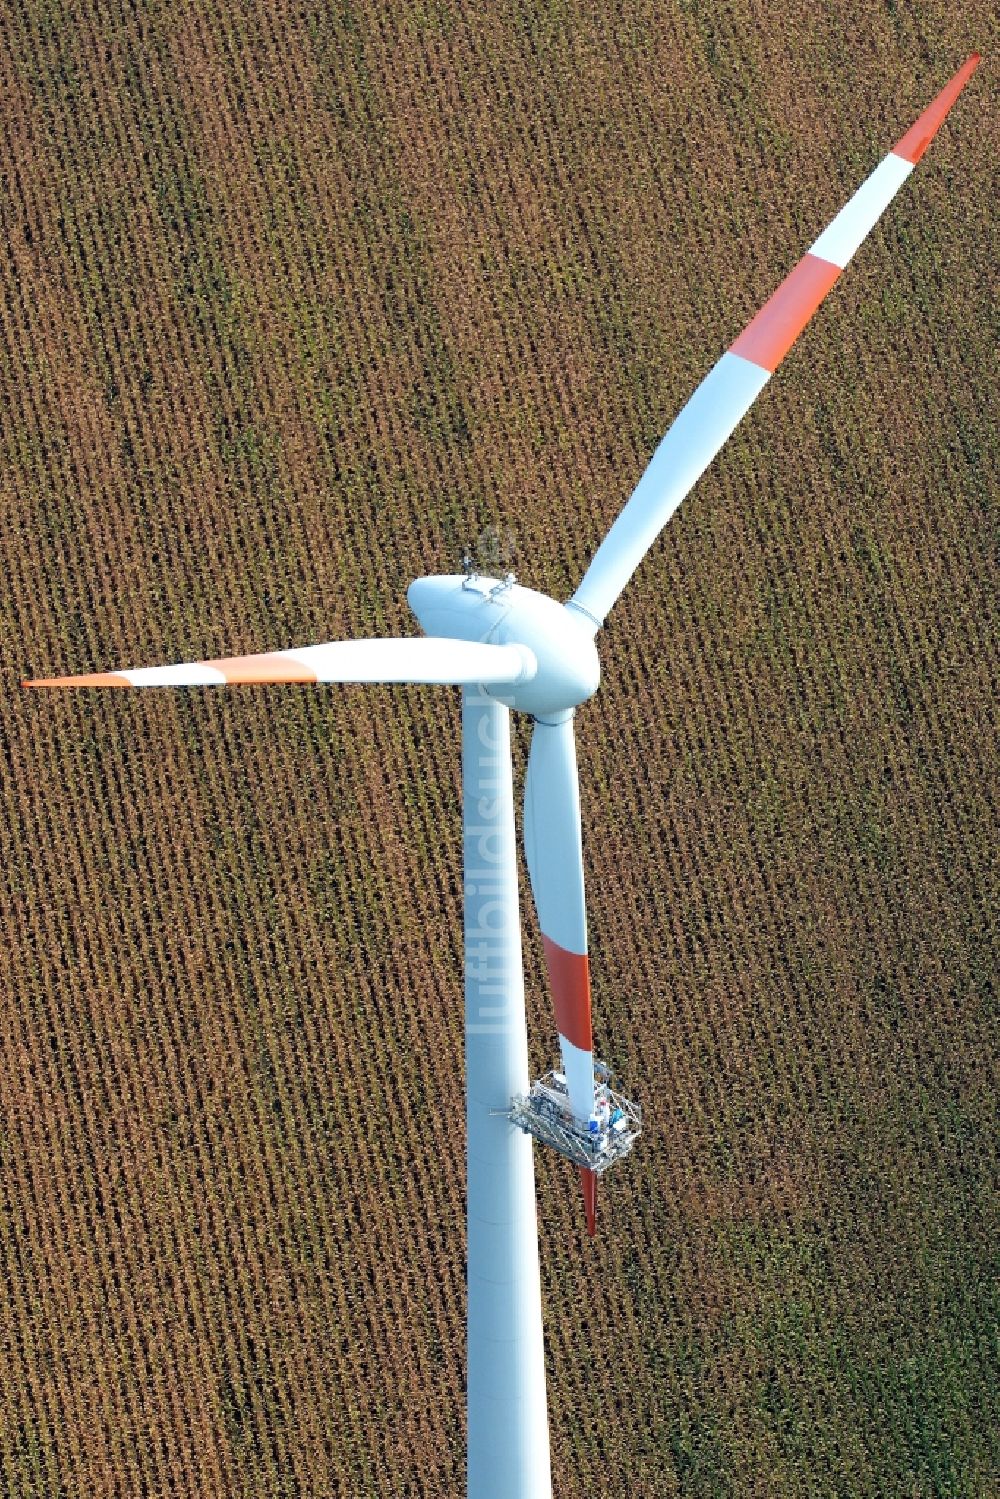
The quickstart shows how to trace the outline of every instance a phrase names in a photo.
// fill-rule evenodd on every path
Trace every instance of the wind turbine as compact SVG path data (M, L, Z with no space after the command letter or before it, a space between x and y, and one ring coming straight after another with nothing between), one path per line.
M574 713L598 688L600 671L594 636L653 541L749 408L925 150L980 60L974 53L840 211L697 388L664 437L632 495L596 552L577 590L565 605L515 582L471 573L423 577L410 584L407 598L425 637L334 642L269 653L26 682L26 687L179 686L257 683L432 683L462 686L466 1089L468 1142L468 1494L474 1499L548 1499L551 1493L531 1135L551 1143L580 1167L589 1232L595 1233L597 1174L627 1153L640 1124L636 1109L620 1098L619 1135L609 1129L607 1070L594 1059ZM562 1070L529 1086L516 867L509 711L526 712L535 720L525 785L524 834L529 875L542 936L560 1043Z

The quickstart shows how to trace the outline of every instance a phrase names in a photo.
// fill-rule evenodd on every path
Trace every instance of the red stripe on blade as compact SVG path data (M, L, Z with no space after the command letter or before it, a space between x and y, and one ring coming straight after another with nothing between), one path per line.
M203 663L222 672L228 684L271 683L279 682L300 683L315 683L317 679L316 673L308 667L285 656L273 652L247 656L213 659Z
M806 253L732 345L730 351L773 373L778 366L840 274L840 268L814 255Z
M49 687L127 687L131 685L125 676L115 673L96 673L91 674L24 681L21 685L28 688Z
M543 943L554 1003L558 1032L580 1050L592 1052L591 999L588 956L571 953L543 935Z
M596 1172L588 1168L582 1167L579 1169L584 1198L588 1233L590 1237L596 1237L596 1193L597 1177Z
M915 164L919 161L937 130L980 61L980 54L974 53L967 60L950 81L893 148L894 154Z

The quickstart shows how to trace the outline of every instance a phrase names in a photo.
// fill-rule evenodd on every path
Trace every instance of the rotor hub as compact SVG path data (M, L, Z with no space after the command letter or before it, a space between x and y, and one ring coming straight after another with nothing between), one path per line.
M586 617L548 596L516 584L511 575L504 579L471 575L435 575L414 580L408 591L408 603L427 635L494 644L528 646L537 660L537 671L531 680L484 689L492 696L513 709L556 721L596 693L600 678L599 658Z

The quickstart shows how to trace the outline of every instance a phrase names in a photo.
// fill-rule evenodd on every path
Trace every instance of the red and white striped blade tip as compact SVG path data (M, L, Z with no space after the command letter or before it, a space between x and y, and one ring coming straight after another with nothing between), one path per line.
M23 688L55 687L74 686L99 686L116 685L125 686L130 685L123 679L109 673L46 679L38 679L22 680L19 685Z
M961 67L893 148L893 154L916 165L919 161L962 90L981 60L981 55L974 51Z
M579 1167L584 1199L588 1234L591 1238L596 1236L596 1196L597 1174L589 1168Z
M315 672L297 663L269 654L255 657L231 658L201 663L191 663L192 667L200 670L207 667L215 670L213 676L204 671L201 681L176 681L172 683L166 680L166 668L144 668L135 672L141 681L134 681L124 672L101 672L22 681L20 685L25 688L104 687L128 687L153 684L141 680L142 675L151 671L164 671L163 685L269 684L282 683L314 684L318 680ZM173 669L180 678L183 668L178 667Z
M328 642L273 652L43 679L30 679L21 685L28 687L178 687L259 684L388 683L454 685L488 683L511 684L532 678L538 666L528 648L423 636Z

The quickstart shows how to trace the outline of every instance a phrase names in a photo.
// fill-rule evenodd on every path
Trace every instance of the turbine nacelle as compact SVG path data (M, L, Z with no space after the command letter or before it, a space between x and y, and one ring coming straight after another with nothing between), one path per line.
M528 647L538 664L533 676L511 684L493 684L484 690L506 706L544 720L561 718L595 694L600 680L599 660L588 619L550 597L507 580L458 574L428 576L413 581L407 595L410 607L427 635L473 642Z

